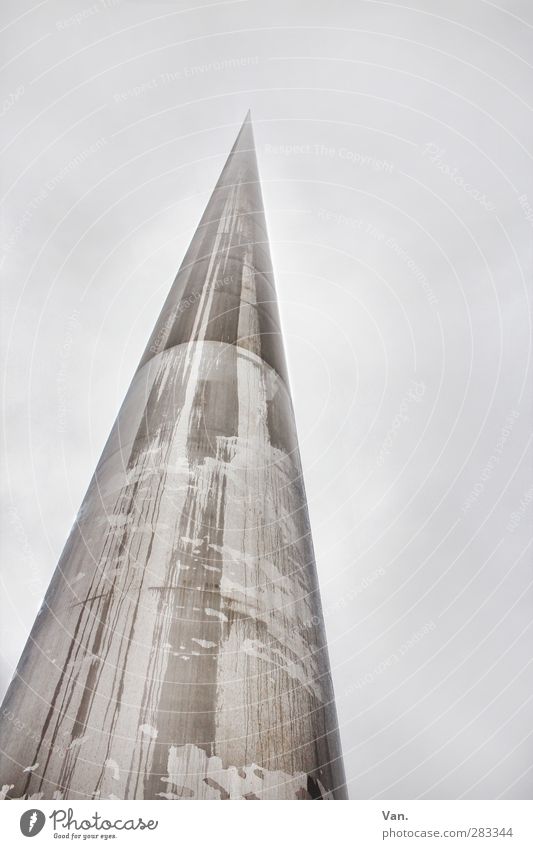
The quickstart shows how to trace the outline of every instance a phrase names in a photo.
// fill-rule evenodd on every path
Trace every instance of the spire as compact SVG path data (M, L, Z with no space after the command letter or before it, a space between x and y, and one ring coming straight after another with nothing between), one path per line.
M311 536L283 348L251 123L248 113L189 247L107 442L0 712L0 784L8 798L101 799L307 799L346 798L346 791Z

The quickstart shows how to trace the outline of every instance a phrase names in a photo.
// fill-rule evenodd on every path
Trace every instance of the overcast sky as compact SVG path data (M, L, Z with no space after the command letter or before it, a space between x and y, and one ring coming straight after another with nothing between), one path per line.
M115 416L162 304L248 107L252 113L311 516L348 781L352 798L532 798L532 540L533 520L531 364L533 12L528 0L410 0L268 0L145 2L133 0L2 0L2 72L0 113L2 138L3 404L6 456L3 477L1 649L2 692L12 673Z

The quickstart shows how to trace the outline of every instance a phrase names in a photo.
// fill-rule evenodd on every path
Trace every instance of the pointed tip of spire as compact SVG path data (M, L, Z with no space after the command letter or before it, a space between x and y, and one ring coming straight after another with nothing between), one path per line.
M251 109L248 109L235 141L232 151L233 153L240 147L254 148L253 130L251 116Z
M239 158L242 163L242 156L246 155L255 161L255 145L253 129L251 118L251 110L249 109L246 114L233 145L231 149L216 187L219 187L225 184L228 171L236 154L242 155ZM254 168L257 169L257 163L255 162Z

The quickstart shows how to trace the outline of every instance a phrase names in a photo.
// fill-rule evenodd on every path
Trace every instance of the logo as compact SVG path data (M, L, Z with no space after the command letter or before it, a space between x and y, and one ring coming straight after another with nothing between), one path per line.
M56 809L50 815L54 832L54 836L70 838L71 833L77 836L76 832L111 832L118 831L155 830L158 826L158 821L151 820L145 821L140 817L125 819L118 819L113 821L104 818L97 811L91 817L80 820L75 819L73 808L67 809ZM89 833L82 838L99 836L108 840L109 835ZM65 829L66 833L62 834L60 829Z
M41 811L37 809L30 809L23 813L20 819L20 828L23 835L27 837L32 837L38 834L44 826L46 819L45 814Z

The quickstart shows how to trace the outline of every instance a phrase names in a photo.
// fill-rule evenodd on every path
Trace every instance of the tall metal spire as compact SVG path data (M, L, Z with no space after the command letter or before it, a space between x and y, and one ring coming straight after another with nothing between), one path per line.
M108 440L6 696L0 718L0 785L6 798L267 799L347 798L305 494L289 388L251 122L248 113L168 296Z

